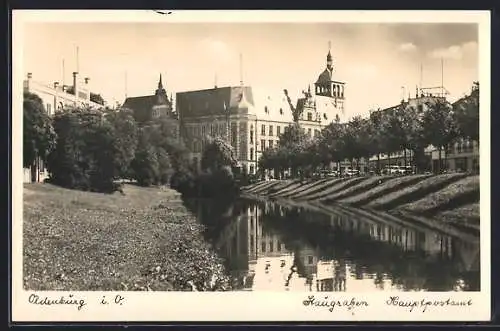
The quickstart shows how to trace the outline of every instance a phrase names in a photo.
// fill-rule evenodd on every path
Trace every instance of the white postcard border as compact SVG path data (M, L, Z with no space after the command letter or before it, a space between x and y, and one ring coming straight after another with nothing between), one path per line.
M173 10L171 14L159 14L151 10L130 11L92 10L15 10L12 16L13 27L12 32L12 181L12 318L14 322L29 321L239 321L475 321L490 320L491 292L490 201L490 13L486 11L260 11L195 11ZM467 292L339 293L228 292L224 293L180 292L44 292L24 291L22 283L22 217L23 213L22 156L22 136L23 24L34 21L55 22L148 22L166 23L207 22L292 22L296 23L319 22L374 22L387 23L448 22L479 23L480 81L481 85L480 104L480 138L481 252L481 292ZM472 305L467 307L428 307L424 313L418 306L412 311L397 307L389 307L386 303L390 296L399 296L400 300L437 300L472 301ZM80 311L74 306L44 306L28 304L30 294L57 297L62 295L85 299L86 304ZM330 312L328 307L314 307L303 305L311 294L318 300L350 300L366 301L369 307L359 306L352 309L336 306ZM122 304L99 305L103 296L111 300L118 295L123 297Z

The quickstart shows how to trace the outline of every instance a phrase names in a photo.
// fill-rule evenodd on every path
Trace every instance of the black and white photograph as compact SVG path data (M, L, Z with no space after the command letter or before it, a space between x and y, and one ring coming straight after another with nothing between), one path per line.
M364 313L378 320L403 312L424 318L466 318L467 313L489 317L489 126L489 71L489 50L486 58L483 48L489 46L489 13L428 14L405 12L360 15L335 12L302 16L285 12L254 14L217 11L220 18L183 11L115 11L116 20L94 9L96 21L55 10L52 16L19 13L13 56L13 135L13 191L15 195L13 210L13 294L39 318L92 319L91 313L105 319L102 306L122 307L122 319L136 318L142 308L147 320L163 319L153 295L161 295L165 303L182 291L182 305L202 299L204 307L186 311L184 317L196 319L196 310L211 305L255 305L252 320L264 309L265 318L336 319L341 315L361 320ZM245 319L245 312L231 313L227 317Z

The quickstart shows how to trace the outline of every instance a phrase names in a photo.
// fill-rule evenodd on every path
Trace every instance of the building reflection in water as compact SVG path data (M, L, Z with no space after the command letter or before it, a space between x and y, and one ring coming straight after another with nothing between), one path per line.
M405 227L385 221L352 217L341 212L331 215L304 212L299 209L294 210L303 225L321 223L325 230L331 232L340 231L376 242L383 243L384 247L390 247L400 255L406 252L423 252L420 258L414 254L410 257L416 260L407 261L402 276L398 279L386 269L397 269L398 261L388 261L382 266L378 263L371 263L369 256L366 263L357 263L355 258L350 258L350 245L347 240L347 253L337 254L334 243L332 252L327 252L298 236L286 235L276 227L266 226L270 216L285 223L293 218L286 207L268 202L251 204L238 214L224 229L219 235L216 244L219 254L226 259L233 281L234 290L269 291L391 291L428 290L441 291L464 290L479 290L478 284L469 286L460 274L477 274L479 269L479 245L475 243L468 243L431 230L414 227ZM444 280L442 285L435 278L445 277L441 273L449 271L454 283L450 285L450 279ZM448 269L442 266L450 264ZM424 270L425 265L432 266ZM432 268L436 269L434 277Z

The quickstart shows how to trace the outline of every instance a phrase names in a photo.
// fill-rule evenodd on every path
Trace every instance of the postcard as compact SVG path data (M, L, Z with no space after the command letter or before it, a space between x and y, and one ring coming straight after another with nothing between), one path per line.
M69 10L14 10L12 14L12 308L12 322L145 321L153 322L204 321L484 321L490 320L490 17L488 11L409 11Z

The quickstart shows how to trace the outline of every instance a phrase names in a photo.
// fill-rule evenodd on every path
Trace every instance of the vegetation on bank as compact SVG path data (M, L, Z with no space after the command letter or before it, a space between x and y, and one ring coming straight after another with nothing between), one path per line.
M329 124L312 139L296 121L281 135L277 146L264 151L259 161L259 169L274 170L275 178L284 178L287 171L292 178L309 177L320 169L329 168L332 163L336 163L338 171L343 171L339 163L349 161L351 169L358 168L361 159L377 158L376 167L369 169L377 173L381 171L380 154L388 154L388 163L391 164L390 156L392 152L404 151L404 166L415 166L418 172L430 171L430 161L424 152L425 148L431 145L438 149L439 157L438 169L434 169L437 174L447 167L446 159L442 162L443 151L458 141L479 141L479 85L476 81L469 95L452 104L439 98L425 104L425 109L403 102L398 106L382 111L371 111L369 117L356 116L346 123L341 123L337 120ZM294 114L294 118L298 118L300 114Z
M96 193L70 190L47 184L26 184L24 188L23 261L25 290L126 290L187 291L196 290L203 291L228 289L229 285L222 262L203 239L203 229L189 211L184 207L180 194L170 189L148 188L131 185L124 185L125 195Z
M117 111L107 111L81 107L63 109L51 117L46 112L40 98L33 94L27 92L24 96L24 167L35 167L39 160L46 163L50 182L62 187L87 191L111 193L120 189L119 179L129 179L144 187L169 184L184 195L195 196L211 196L223 194L232 195L238 192L238 183L247 179L246 173L239 171L238 163L231 146L222 138L207 138L201 162L201 169L189 159L189 151L179 135L179 129L176 120L169 118L160 118L150 122L140 123L136 122L131 112L124 109Z
M381 176L361 177L346 179L335 179L328 181L316 181L303 183L299 181L286 185L282 184L281 189L276 185L259 183L247 186L242 189L244 194L296 201L310 201L326 205L331 204L346 204L374 209L401 211L455 222L460 221L460 212L464 212L464 222L475 222L479 225L479 209L476 205L479 201L479 175L454 174L430 175L417 175L398 177ZM276 183L280 181L270 181L265 183ZM271 185L272 193L268 192Z

